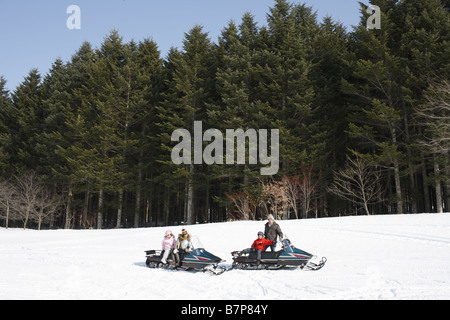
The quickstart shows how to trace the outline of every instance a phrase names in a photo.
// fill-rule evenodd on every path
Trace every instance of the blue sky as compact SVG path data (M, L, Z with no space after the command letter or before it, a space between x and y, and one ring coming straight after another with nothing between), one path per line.
M243 14L248 11L252 13L260 25L266 24L266 12L274 5L274 0L70 0L0 0L0 72L8 81L7 85L10 90L14 90L32 68L38 68L42 75L46 74L56 58L60 57L65 61L69 60L84 41L89 41L94 47L98 47L110 30L117 29L127 42L132 39L139 41L149 37L155 40L164 56L171 46L180 47L185 32L189 31L196 23L202 25L215 43L219 34L232 18L238 24ZM320 21L326 14L341 22L350 29L359 22L359 5L357 0L290 0L296 3L305 3L317 11ZM66 22L70 15L65 12L70 5L78 5L81 10L81 30L68 30Z

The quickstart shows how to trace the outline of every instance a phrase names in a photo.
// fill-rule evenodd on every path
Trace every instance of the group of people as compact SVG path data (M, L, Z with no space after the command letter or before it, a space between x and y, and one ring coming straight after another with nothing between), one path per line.
M191 236L186 229L182 229L182 233L178 235L177 241L175 238L171 230L167 230L164 237L162 241L162 250L164 251L162 260L160 261L164 264L167 264L167 260L170 254L173 253L175 261L173 262L177 265L179 265L181 261L180 258L179 251L182 250L185 252L188 250L189 244L191 240Z
M261 254L270 247L271 251L275 252L276 243L278 237L281 241L283 238L283 234L279 225L275 221L275 217L271 214L267 217L268 221L265 226L265 231L258 232L258 238L253 243L251 247L252 250L256 251L257 257L257 264L261 264ZM175 238L171 230L166 231L162 243L163 257L161 261L163 264L167 264L167 260L170 254L174 253L175 264L179 265L181 261L179 254L180 250L187 252L189 244L191 240L191 236L186 229L182 229L182 233L178 235L177 241Z
M253 243L251 249L256 251L257 259L258 266L261 262L261 254L265 251L270 247L271 251L275 252L276 243L278 237L281 241L283 238L283 234L279 225L275 221L274 216L271 214L267 217L268 221L265 226L265 232L260 231L257 233L258 237Z

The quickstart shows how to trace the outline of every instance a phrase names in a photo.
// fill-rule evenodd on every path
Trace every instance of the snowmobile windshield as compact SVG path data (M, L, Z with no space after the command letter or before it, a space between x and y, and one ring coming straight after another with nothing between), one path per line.
M283 249L287 252L293 252L293 245L290 240L288 236L286 235L284 235L284 237L282 241Z
M201 249L205 249L205 248L203 244L200 240L198 236L192 236L190 246L191 250Z

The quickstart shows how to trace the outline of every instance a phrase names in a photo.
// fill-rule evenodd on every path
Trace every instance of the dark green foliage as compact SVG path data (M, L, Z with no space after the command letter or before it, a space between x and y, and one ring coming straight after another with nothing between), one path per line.
M118 31L112 30L97 50L84 42L68 63L57 59L44 77L34 68L13 92L6 91L6 80L0 76L0 175L4 181L31 171L55 193L65 198L65 212L51 224L67 228L135 227L186 223L223 221L237 216L235 207L227 195L241 196L243 218L264 218L269 209L261 186L275 181L295 181L302 192L294 213L299 216L335 216L362 212L358 201L343 200L329 192L334 180L352 157L359 157L377 176L376 188L383 191L365 208L364 213L418 212L450 207L449 163L448 154L423 143L438 135L435 131L447 123L448 116L439 105L439 99L446 101L444 86L449 84L450 64L450 15L447 0L373 0L369 3L381 7L382 30L368 30L366 6L361 4L361 21L353 30L347 30L330 16L319 22L313 7L284 0L276 0L268 12L266 25L258 25L251 13L245 13L239 23L230 21L215 44L198 24L185 34L182 49L172 48L163 60L156 44L150 40L124 42ZM193 133L194 121L203 121L203 131L214 128L224 133L226 129L280 129L280 171L276 177L260 176L261 164L209 165L204 164L176 165L171 161L171 150L177 143L171 141L172 131L183 128ZM438 123L431 123L424 111L430 110L430 98L433 102L433 115ZM285 218L295 216L289 208L278 213Z

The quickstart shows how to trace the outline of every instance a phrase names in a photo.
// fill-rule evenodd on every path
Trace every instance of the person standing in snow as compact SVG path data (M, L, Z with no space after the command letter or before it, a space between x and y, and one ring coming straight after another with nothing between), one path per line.
M265 226L265 230L264 234L266 239L270 240L274 242L272 243L276 243L278 236L281 241L283 238L283 234L280 227L275 221L274 216L270 213L267 219L268 219L268 221ZM270 247L272 252L275 252L275 245L273 244Z
M256 252L257 256L257 264L258 266L261 262L261 255L264 250L265 252L266 247L273 244L273 242L272 240L268 240L264 238L264 234L261 230L259 233L258 231L258 239L255 240L252 245L252 250L253 248Z
M167 264L167 260L169 256L173 251L175 248L175 239L173 235L171 230L167 230L165 233L165 235L162 242L162 249L164 252L163 257L161 261L163 264Z

